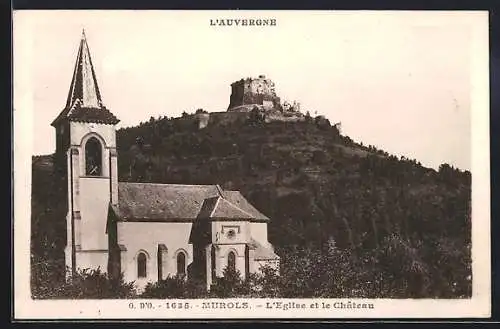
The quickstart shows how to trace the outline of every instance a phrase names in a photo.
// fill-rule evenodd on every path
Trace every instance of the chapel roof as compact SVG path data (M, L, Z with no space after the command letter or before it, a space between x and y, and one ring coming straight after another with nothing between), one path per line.
M193 221L199 218L234 220L245 220L268 221L269 219L252 206L238 191L224 191L217 185L192 185L170 184L138 183L131 183L119 182L118 187L118 207L113 207L121 221L181 221Z
M91 122L109 124L115 124L120 121L103 105L102 99L98 85L97 80L85 34L83 30L71 83L67 99L66 106L58 116L51 124L54 126L63 119L67 119L71 121Z
M119 121L114 114L104 107L100 108L83 107L79 105L79 101L75 107L67 114L67 118L71 121L95 123L111 124L115 124L119 122Z

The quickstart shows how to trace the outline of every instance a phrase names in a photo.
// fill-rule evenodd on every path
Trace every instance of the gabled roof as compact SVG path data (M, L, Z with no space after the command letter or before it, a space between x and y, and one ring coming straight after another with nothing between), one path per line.
M161 220L165 219L192 220L196 219L205 199L218 195L218 191L216 185L188 185L166 184L140 183L128 183L118 182L119 216L122 220Z
M223 198L219 197L219 199L217 203L213 209L211 213L210 218L219 219L227 218L240 219L252 219L253 217L252 215L239 208L233 204Z
M191 222L197 219L242 220L269 221L269 219L249 204L238 191L224 191L217 185L191 185L169 184L137 183L131 183L119 182L118 187L118 205L112 208L121 221L142 221Z
M225 219L248 220L255 220L266 221L270 219L254 208L238 191L221 191L221 195L212 198L206 199L200 212L199 218L217 219L221 220Z
M238 191L222 191L222 197L233 205L245 212L252 215L252 218L266 221L270 219L258 210Z
M94 108L82 107L78 105L72 110L68 113L67 117L70 121L87 122L99 123L108 124L117 124L119 121L114 114L112 114L109 110L104 107L100 108Z
M198 218L206 218L204 219L210 218L211 215L214 209L219 201L220 195L218 195L214 197L206 198L204 201L201 209L198 215Z
M89 49L84 32L83 31L78 52L66 105L64 109L52 123L55 127L59 121L63 119L68 119L72 121L77 121L92 122L110 124L115 124L120 121L108 110L103 106L102 99L98 85L95 71L93 66Z

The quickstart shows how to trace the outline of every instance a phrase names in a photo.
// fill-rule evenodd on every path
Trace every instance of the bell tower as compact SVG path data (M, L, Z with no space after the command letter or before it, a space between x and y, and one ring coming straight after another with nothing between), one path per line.
M52 124L56 131L56 165L60 174L65 176L67 180L67 206L66 227L67 237L65 251L65 260L70 276L75 270L88 268L95 269L99 268L105 272L108 264L108 240L106 230L106 225L109 206L118 202L118 183L116 141L116 125L119 121L103 104L84 31L83 31L79 47L69 92L65 107Z

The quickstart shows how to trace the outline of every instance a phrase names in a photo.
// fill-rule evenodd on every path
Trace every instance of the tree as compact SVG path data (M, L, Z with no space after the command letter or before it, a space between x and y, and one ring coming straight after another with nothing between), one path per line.
M183 276L179 276L169 276L165 279L153 283L149 282L144 289L143 293L141 295L142 298L181 298L185 296L187 288L186 280Z
M99 268L95 269L88 269L78 270L68 281L56 282L49 277L39 277L34 290L33 298L55 298L78 299L105 299L132 298L136 296L136 292L134 286L134 282L124 282L122 274L119 278L109 278L107 274L102 272Z
M214 282L209 290L212 296L226 298L232 297L232 298L240 296L245 293L248 293L247 286L245 286L240 273L237 269L230 267L226 266L223 271L223 277L214 277Z
M281 297L281 291L282 283L281 278L278 274L277 269L267 264L260 267L260 273L250 277L250 283L251 288L259 297L274 298Z

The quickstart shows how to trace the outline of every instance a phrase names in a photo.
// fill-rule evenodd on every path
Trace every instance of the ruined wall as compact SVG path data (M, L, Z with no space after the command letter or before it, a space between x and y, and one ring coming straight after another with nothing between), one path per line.
M295 115L286 116L280 113L271 113L265 115L265 122L269 123L270 122L276 121L289 122L294 122L305 121L305 116Z
M237 110L226 112L213 112L205 114L191 116L186 118L182 118L182 122L190 129L195 126L198 129L202 129L208 126L224 126L232 124L244 123L251 117L251 111L256 105L244 105L238 107ZM305 117L300 113L283 113L277 110L271 111L266 111L263 106L258 106L260 111L262 111L264 117L264 121L267 122L279 121L290 122L304 121Z
M177 119L185 125L186 129L190 128L202 129L208 126L222 126L235 123L244 123L250 118L254 109L259 111L266 122L280 121L291 122L302 121L306 119L300 110L300 104L296 102L291 103L287 102L281 103L280 97L277 96L274 82L262 74L257 78L250 78L242 79L231 84L231 88L230 103L226 112L213 112L209 113L203 112Z
M249 118L250 114L249 112L211 112L208 124L211 125L226 125L234 123L243 123Z

